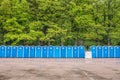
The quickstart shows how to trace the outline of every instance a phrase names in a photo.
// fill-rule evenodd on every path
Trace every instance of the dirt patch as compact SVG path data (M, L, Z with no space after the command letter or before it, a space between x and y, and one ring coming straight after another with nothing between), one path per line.
M0 59L0 80L120 80L120 64L116 64L120 59L113 60L111 59L77 59L20 59Z
M95 80L111 80L113 79L106 78L96 74L89 71L83 70L84 72L88 74L88 77L90 77L94 79Z
M48 70L39 70L33 69L30 69L26 70L21 70L27 74L30 74L36 77L37 78L45 78L51 80L55 79L56 80L62 78L62 76L56 74L52 75L51 74L46 71Z
M11 78L5 75L0 75L0 80L9 80Z

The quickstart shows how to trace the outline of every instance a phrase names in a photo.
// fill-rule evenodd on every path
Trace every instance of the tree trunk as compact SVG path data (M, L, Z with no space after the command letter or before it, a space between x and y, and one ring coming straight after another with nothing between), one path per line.
M110 13L111 4L110 6L111 2L111 0L108 0L108 25L107 38L107 43L109 47L110 45L110 26L111 26L110 22L112 19L112 15Z
M40 45L43 46L44 45L44 41L40 41Z
M62 47L64 45L62 41L61 44Z
M65 45L64 44L64 43L61 39L61 46Z
M75 41L75 47L77 45L78 41L77 37Z
M48 46L52 45L51 44L49 39L48 42Z
M100 40L98 38L98 43L96 44L100 45Z
M4 37L4 33L3 31L2 38L2 44L5 45Z
M107 40L107 45L110 46L110 29L108 29ZM109 27L109 26L108 25L108 27Z

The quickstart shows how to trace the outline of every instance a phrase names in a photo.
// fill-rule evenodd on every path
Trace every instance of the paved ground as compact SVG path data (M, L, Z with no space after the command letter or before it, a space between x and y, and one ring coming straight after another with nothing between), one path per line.
M0 80L120 80L120 59L0 59Z

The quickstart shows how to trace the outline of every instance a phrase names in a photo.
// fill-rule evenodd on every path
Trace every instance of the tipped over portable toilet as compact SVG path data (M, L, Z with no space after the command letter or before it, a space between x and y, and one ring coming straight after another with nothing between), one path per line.
M92 58L92 52L90 51L86 51L85 54L85 58Z

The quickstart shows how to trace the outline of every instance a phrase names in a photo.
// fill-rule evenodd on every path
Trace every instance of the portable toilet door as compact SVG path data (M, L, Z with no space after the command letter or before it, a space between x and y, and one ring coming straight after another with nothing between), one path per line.
M52 46L48 46L48 58L53 58L54 56L54 47Z
M57 58L60 58L60 47L59 46L55 46L55 56L53 57Z
M115 57L114 54L114 46L109 46L109 58L114 58Z
M66 46L61 46L61 58L66 58Z
M42 48L42 58L47 58L47 48L48 47L44 46Z
M90 50L92 53L92 58L96 58L96 50L97 52L96 46L92 46L91 45Z
M18 58L23 58L23 46L18 46Z
M109 57L108 52L108 46L103 46L103 58L108 58Z
M97 46L97 58L102 58L102 46Z
M73 49L73 58L79 58L78 50L78 46L74 46Z
M120 58L120 46L115 46L115 58Z
M0 58L5 58L6 57L5 54L5 46L0 46Z
M41 52L41 46L36 46L35 48L35 52L36 56L34 57L38 58L41 58L42 57Z
M30 46L30 58L35 58L35 47L34 46Z
M68 46L67 49L67 58L73 58L73 51L72 46Z
M24 48L23 52L24 58L29 58L30 57L29 52L29 46L25 46L22 48Z
M80 46L79 49L79 58L85 58L85 51L84 46Z
M17 46L12 46L12 58L17 58Z
M6 58L11 58L12 54L11 53L11 46L6 46Z

